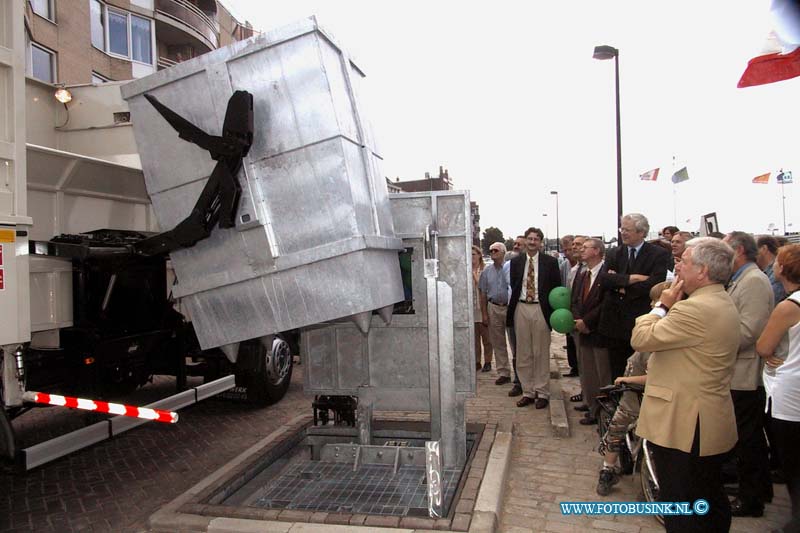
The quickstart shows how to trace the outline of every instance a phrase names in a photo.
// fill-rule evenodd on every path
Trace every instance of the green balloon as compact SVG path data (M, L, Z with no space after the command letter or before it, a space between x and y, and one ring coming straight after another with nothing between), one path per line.
M551 314L550 321L551 327L556 331L563 334L570 333L575 328L575 321L571 312L567 309L557 309Z
M548 296L548 300L551 306L554 310L561 309L569 309L570 305L570 292L568 288L560 286L551 290Z

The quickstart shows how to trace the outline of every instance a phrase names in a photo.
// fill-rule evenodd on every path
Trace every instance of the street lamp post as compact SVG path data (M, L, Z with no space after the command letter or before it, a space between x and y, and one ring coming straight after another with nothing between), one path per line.
M556 230L557 236L556 234L557 251L560 252L560 241L559 218L558 194L558 191L550 191L550 195L555 195L556 199Z
M600 60L615 59L615 85L616 107L616 138L617 160L617 218L615 224L618 229L622 216L622 173L621 150L620 110L619 70L619 50L613 47L607 45L595 46L593 57L595 59ZM621 236L618 232L618 242L621 242Z
M547 213L543 213L541 217L545 217L543 223L543 228L542 228L546 235L548 232L546 227L547 223L546 217L549 215ZM545 235L545 238L542 243L542 245L545 251L547 251L547 238Z

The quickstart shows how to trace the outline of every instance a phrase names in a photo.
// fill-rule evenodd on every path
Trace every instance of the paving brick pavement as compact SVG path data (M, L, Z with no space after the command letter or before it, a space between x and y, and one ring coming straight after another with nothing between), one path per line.
M17 531L54 532L145 532L151 514L297 415L310 411L310 400L302 395L302 372L297 367L289 393L278 405L257 410L235 402L211 399L181 411L181 421L176 425L149 424L24 474L0 473L0 532ZM570 437L554 438L548 409L516 408L516 399L507 396L510 385L494 386L495 372L478 373L478 397L468 400L467 417L470 422L497 424L499 430L515 426L511 463L498 530L504 532L563 532L592 530L640 533L663 530L653 518L624 516L582 517L561 515L558 501L631 501L639 498L638 477L627 476L606 499L596 495L595 490L600 459L596 451L596 428L578 425L579 414L569 404ZM13 422L25 446L96 420L79 412L44 410L28 413ZM789 500L784 486L776 485L776 496L762 519L733 519L733 532L764 531L777 527L789 517ZM135 394L140 404L171 394L172 381L164 378ZM554 356L563 370L566 366L563 336L554 333L552 345ZM561 378L565 397L579 392L576 378ZM426 418L423 413L391 413L387 418L417 420ZM365 515L352 515L351 524L366 522Z
M567 501L636 501L642 498L638 474L625 477L606 498L598 496L595 491L601 459L596 450L598 438L596 426L582 426L578 422L582 414L573 409L574 404L567 401L570 430L569 438L555 438L551 429L547 409L517 408L514 404L515 398L508 398L506 394L509 386L496 387L493 383L493 373L479 373L479 397L469 402L468 416L488 417L499 420L510 419L516 425L510 470L499 527L499 532L516 533L535 531L558 532L579 532L590 530L641 533L664 531L654 518L635 516L562 516L558 502ZM785 485L775 485L775 497L773 503L766 506L765 515L761 518L733 518L731 532L769 531L782 525L789 518L790 506ZM568 372L563 336L553 333L552 352L563 372ZM580 392L578 378L561 378L565 398Z
M180 422L174 425L148 424L24 474L0 472L0 531L34 531L38 533L93 532L146 532L148 518L154 512L298 414L310 411L310 400L302 395L302 370L297 366L288 395L277 405L256 409L240 403L217 399L210 399L180 411ZM13 422L23 447L83 426L87 418L80 412L48 408L24 414ZM155 383L136 393L131 403L143 404L174 393L174 379L158 378Z

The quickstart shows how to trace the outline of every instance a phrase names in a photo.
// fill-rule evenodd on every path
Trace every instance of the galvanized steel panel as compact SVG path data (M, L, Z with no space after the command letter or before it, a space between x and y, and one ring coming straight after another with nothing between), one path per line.
M129 103L146 182L161 229L170 229L184 219L191 211L215 164L206 151L178 139L178 135L143 97L147 93L210 134L219 136L229 96L236 90L248 90L254 97L254 140L238 177L243 189L235 228L214 230L209 239L170 254L179 283L174 294L182 297L195 325L202 348L208 348L382 308L403 299L397 254L401 241L395 238L390 207L373 132L363 112L359 86L364 76L338 44L312 17L183 63L123 86L122 93Z
M374 403L374 410L413 410L430 409L429 386L427 281L424 276L422 232L427 224L439 223L439 280L450 286L452 295L454 361L453 378L459 402L476 392L474 356L474 324L471 273L467 266L471 256L471 226L469 216L469 195L461 191L438 191L425 193L405 193L389 195L393 223L398 235L403 237L403 247L412 249L412 294L415 314L394 314L390 325L385 325L376 314L372 316L371 328L365 337L351 322L337 322L302 332L301 349L306 372L304 389L307 394L354 395ZM367 365L360 365L362 354L366 354ZM333 378L328 374L335 370L337 375Z

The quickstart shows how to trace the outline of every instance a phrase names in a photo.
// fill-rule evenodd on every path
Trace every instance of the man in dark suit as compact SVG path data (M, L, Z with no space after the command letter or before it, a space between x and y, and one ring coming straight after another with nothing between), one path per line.
M538 228L532 227L525 231L526 251L510 261L511 296L507 316L507 325L515 328L516 344L517 371L522 386L523 396L517 403L518 408L533 404L538 409L546 407L549 401L550 349L551 330L549 322L552 311L548 299L551 290L561 285L561 279L557 259L539 251L544 237L543 232Z
M571 295L571 308L576 321L576 327L581 386L585 405L576 406L575 410L586 411L586 416L579 422L583 425L597 424L599 405L596 399L600 387L611 383L609 361L605 338L597 331L602 303L603 292L598 281L599 276L607 271L604 261L605 248L602 239L590 238L583 243L581 259L585 264L583 271L576 277Z
M598 330L608 341L608 348L611 373L611 380L623 375L628 357L634 352L630 345L631 332L637 317L650 311L649 291L656 284L665 280L670 261L670 254L664 249L644 241L649 231L649 223L646 216L636 213L623 216L620 229L623 244L610 252L607 257L607 272L598 277L601 288L605 291Z

